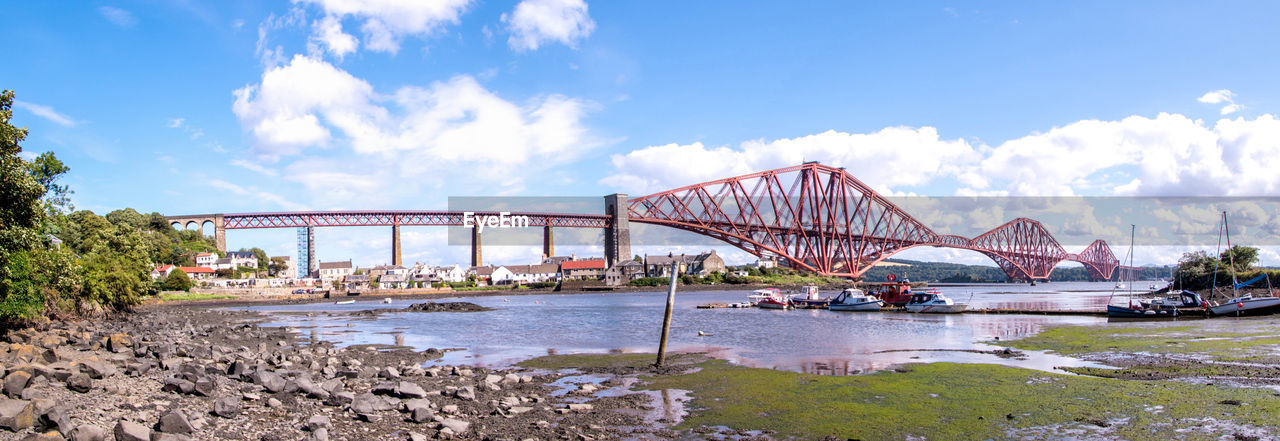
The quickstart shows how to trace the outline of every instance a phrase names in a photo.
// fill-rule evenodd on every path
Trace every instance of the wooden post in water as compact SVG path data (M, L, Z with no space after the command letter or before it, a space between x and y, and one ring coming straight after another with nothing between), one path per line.
M673 312L673 306L675 297L676 285L676 279L678 271L678 263L673 259L671 269L671 273L664 317L661 332L661 338L656 361L655 366L661 367L665 361L666 349Z

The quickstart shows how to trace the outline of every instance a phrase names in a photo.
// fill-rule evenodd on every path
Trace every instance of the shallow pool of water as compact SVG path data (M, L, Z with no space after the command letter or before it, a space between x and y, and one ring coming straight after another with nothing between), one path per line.
M863 313L819 310L695 309L698 304L745 301L746 291L678 292L669 347L677 351L702 351L747 366L841 375L884 369L900 363L945 361L1001 364L1046 370L1059 366L1095 366L1080 360L1031 351L1022 359L1001 358L991 354L954 351L899 351L928 349L969 350L997 349L981 342L1031 335L1050 324L1105 324L1105 317L1071 316L958 314L950 315L924 315L893 312ZM499 367L540 355L588 352L656 352L666 293L647 293L569 294L477 297L464 299L496 310L470 313L430 313L390 312L371 317L351 317L348 312L380 308L398 309L423 300L397 300L385 305L379 297L344 305L329 303L248 307L270 314L268 326L292 326L316 337L343 345L368 344L465 349L448 353L437 363L478 365ZM1050 283L1036 286L1016 285L946 286L939 288L948 295L975 308L1070 309L1105 309L1110 284Z

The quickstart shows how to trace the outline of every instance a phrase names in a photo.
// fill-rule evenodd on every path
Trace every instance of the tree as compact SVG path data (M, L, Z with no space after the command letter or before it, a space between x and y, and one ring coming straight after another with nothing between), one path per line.
M49 209L59 212L73 209L68 196L73 193L66 184L57 184L60 177L70 171L69 167L56 158L53 152L46 152L41 154L28 164L29 172L32 176L45 190L44 199Z
M44 299L39 287L33 283L33 276L36 272L31 253L39 244L40 231L44 218L41 201L45 193L45 187L31 175L27 162L18 155L23 151L19 144L27 136L27 130L10 124L14 94L11 90L0 91L0 317L28 319L38 316L43 309Z
M162 286L164 290L181 291L189 291L193 284L193 282L184 271L180 269L175 269L164 279Z
M268 266L269 274L270 276L279 277L279 273L287 269L288 266L283 257L271 257L270 262Z
M1231 267L1236 272L1248 271L1257 260L1259 251L1258 248L1236 245L1222 252L1220 258L1221 264Z

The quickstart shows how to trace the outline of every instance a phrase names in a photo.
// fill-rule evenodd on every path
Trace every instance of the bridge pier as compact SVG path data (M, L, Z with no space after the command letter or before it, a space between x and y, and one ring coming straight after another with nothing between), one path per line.
M631 258L629 223L629 212L626 194L613 194L605 196L606 215L611 217L611 222L605 233L605 254L607 265L611 267L620 261Z
M478 228L472 228L471 260L471 267L483 266L481 247L481 235Z
M552 226L548 225L543 227L543 249L544 259L554 256L554 242Z
M400 225L397 223L392 226L392 265L403 265L400 229Z
M299 261L298 274L299 278L309 278L312 272L318 270L318 264L315 249L315 242L314 227L308 226L298 228L298 263Z
M213 218L214 227L215 245L217 250L224 253L227 251L225 225L223 214L216 214Z

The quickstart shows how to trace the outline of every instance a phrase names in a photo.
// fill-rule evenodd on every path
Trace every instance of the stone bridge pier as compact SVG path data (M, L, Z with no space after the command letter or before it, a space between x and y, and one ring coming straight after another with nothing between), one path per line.
M200 230L206 222L212 223L214 227L214 234L216 249L222 252L226 253L226 241L225 222L222 214L207 214L205 215L166 216L171 225L177 229L182 230L189 229Z

